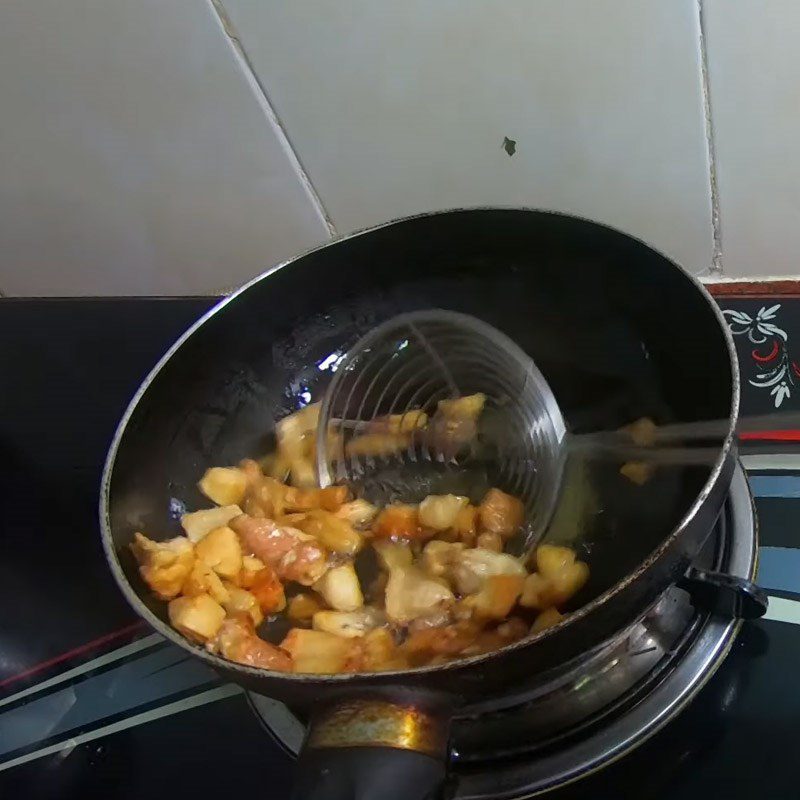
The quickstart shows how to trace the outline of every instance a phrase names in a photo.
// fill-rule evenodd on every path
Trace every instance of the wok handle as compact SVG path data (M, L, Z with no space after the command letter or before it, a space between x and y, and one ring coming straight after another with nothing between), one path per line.
M764 615L768 607L768 597L764 590L751 581L724 573L701 570L691 566L684 577L678 582L678 586L689 593L694 607L729 618L744 619L755 619Z
M433 800L440 797L446 775L450 713L446 708L426 707L372 698L343 699L314 716L297 764L292 800Z
M434 800L439 797L446 773L446 767L443 761L422 753L389 747L374 747L361 746L348 748L311 749L302 751L298 761L292 796L292 800Z

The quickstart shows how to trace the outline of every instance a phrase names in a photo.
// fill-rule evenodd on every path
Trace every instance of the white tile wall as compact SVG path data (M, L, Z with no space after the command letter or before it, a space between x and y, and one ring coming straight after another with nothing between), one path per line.
M701 88L697 0L403 0L264 2L260 0L222 0L289 136L335 224L344 231L423 210L474 204L529 205L561 209L604 221L639 236L697 272L710 267L712 251L709 179ZM510 157L500 146L506 136L516 141L516 154Z
M705 0L710 92L720 198L721 231L725 276L800 275L800 4L795 0Z
M328 238L325 210L341 232L422 210L478 204L547 206L599 219L641 237L701 274L713 263L710 180L702 91L697 0L404 0L309 0L269 3L258 0L215 0L223 5L289 138L287 143L251 73L222 27L211 0L5 0L0 3L0 295L211 293L240 283L263 268ZM800 275L800 49L800 5L790 0L703 0L725 276ZM517 142L513 157L501 147L505 136ZM300 163L317 191L309 190Z
M150 294L204 293L235 285L273 263L327 238L327 229L262 108L210 4L200 0L3 0L0 4L0 290L9 295Z

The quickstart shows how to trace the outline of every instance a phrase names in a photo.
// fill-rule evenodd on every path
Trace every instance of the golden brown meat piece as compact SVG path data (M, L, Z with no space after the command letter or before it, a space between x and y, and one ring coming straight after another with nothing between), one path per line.
M430 538L431 533L424 531L419 522L416 506L395 504L388 506L381 511L373 523L372 528L373 535L378 538L397 539L409 539Z
M287 532L270 519L256 518L246 515L241 515L230 521L230 527L237 533L241 540L244 552L251 553L265 563L275 564L279 563L282 557L296 546L298 540L291 532Z
M303 511L317 509L322 509L329 512L337 512L348 499L348 489L343 486L333 486L325 488L301 489L287 486L284 495L285 507L287 511Z
M621 475L637 486L641 486L648 482L654 473L656 465L653 463L641 461L630 461L623 464L619 471Z
M426 664L437 656L454 657L474 643L480 632L480 626L470 621L464 621L438 628L429 627L412 632L400 648L412 666L420 666Z
M365 456L373 456L377 457L389 455L399 452L409 446L411 439L410 435L406 433L385 431L381 432L367 433L353 438L345 445L345 454L352 457Z
M421 502L418 508L418 518L421 525L436 532L444 531L454 526L460 512L470 504L467 497L449 494L447 495L429 495Z
M456 518L453 526L451 530L454 539L463 542L466 547L474 547L476 542L476 532L479 519L478 508L472 505L468 505L460 510Z
M528 632L528 624L525 620L518 617L510 617L507 620L499 624L496 629L498 635L502 637L505 642L508 643L524 638Z
M555 575L561 572L566 568L575 563L576 559L576 553L573 549L568 547L544 543L537 548L535 554L536 568L543 576L548 577Z
M429 628L441 628L459 620L456 616L456 611L460 609L458 603L443 602L432 608L424 614L416 617L410 622L407 629L409 634ZM469 612L461 617L461 621L467 620L472 618L472 613L470 609Z
M352 670L353 657L358 654L358 646L355 640L343 638L327 632L296 628L292 628L281 644L281 648L291 655L295 672L308 673L328 673L333 674Z
M208 594L218 603L224 605L229 601L229 592L218 575L203 561L196 559L191 572L182 586L181 593L187 597L191 597L203 594Z
M493 487L485 496L479 507L479 513L480 525L482 532L495 533L507 539L518 531L524 521L524 506L520 500Z
M321 509L332 512L338 511L347 500L349 495L348 487L336 486L321 488L288 486L276 478L263 474L260 467L254 460L245 459L235 471L245 477L247 490L243 492L240 498L250 510L260 510L258 515L274 519L288 513Z
M288 604L287 613L287 617L296 625L301 625L306 626L311 625L313 617L316 613L325 609L325 605L322 599L314 593L300 593L291 598Z
M243 501L248 484L248 475L242 470L235 467L212 467L206 471L198 485L201 492L219 506L238 505Z
M477 548L488 550L499 553L503 551L503 539L498 533L483 533L477 536L476 544Z
M414 440L415 432L422 430L427 426L428 418L424 411L414 410L406 413L379 417L369 422L363 432L349 440L345 446L344 453L348 456L370 456L377 457L389 455L400 451L410 446Z
M244 460L240 466L240 471L248 476L248 489L245 504L251 508L259 507L265 517L276 518L287 512L304 511L319 508L336 512L348 498L349 492L345 486L333 486L322 489L310 487L302 488L289 486L272 476L263 474L260 467L254 460Z
M620 429L629 435L635 445L643 448L652 446L656 443L658 427L650 418L643 417L631 424ZM620 469L620 474L636 485L641 486L650 480L655 471L656 464L646 461L628 461Z
M356 528L362 528L368 526L378 513L378 508L365 500L361 499L357 499L344 504L335 512L337 517L346 521Z
M560 606L564 604L582 588L587 583L590 573L588 565L584 562L580 561L576 562L561 572L549 578L554 589L556 601L553 605Z
M329 607L338 611L353 611L363 606L364 600L359 580L351 561L328 569L321 579L314 584L314 588L325 601Z
M482 392L470 395L453 399L445 399L438 402L437 409L437 413L450 420L468 419L476 421L484 409L486 397Z
M525 577L527 573L520 560L506 553L498 553L490 550L478 548L473 548L460 551L449 571L449 579L460 594L473 594L479 591L490 576L497 575L509 575Z
M546 544L541 544L536 552L536 564L539 571L528 576L525 581L520 602L522 606L544 611L551 607L563 605L585 585L589 577L589 566L584 562L576 560L576 553L570 548Z
M179 593L183 584L190 574L195 560L194 549L191 542L184 537L178 537L162 542L155 542L136 531L131 549L140 566L139 570L142 577L159 598L166 600L176 597Z
M559 606L566 602L585 585L589 577L589 567L585 562L576 560L576 553L570 548L546 544L542 544L537 548L536 555L537 570L550 583L553 600L552 605Z
M168 606L168 613L171 624L180 632L193 641L202 643L214 637L220 628L225 617L225 609L208 594L202 594L192 597L179 597L171 601Z
M286 509L286 486L276 479L269 477L262 477L251 484L243 503L246 513L269 518L275 518L283 515Z
M328 511L321 509L315 509L310 511L295 523L297 528L312 536L331 551L353 557L363 546L363 536L355 530L349 522Z
M564 616L556 609L551 607L541 612L536 618L531 628L531 634L536 634L559 623Z
M242 559L242 569L235 583L241 587L247 589L251 586L258 572L265 567L264 562L254 556L244 555Z
M475 438L478 428L478 419L482 412L487 398L481 393L463 397L442 400L438 402L437 411L429 426L431 442L446 455L455 455Z
M373 548L383 569L390 571L397 567L409 567L412 565L414 556L408 543L383 539L375 539L372 543Z
M226 588L228 593L227 601L221 603L229 615L240 613L247 613L252 619L253 623L257 626L263 621L264 615L257 599L250 591L236 586L232 584L227 584Z
M502 620L510 613L522 591L525 579L522 575L501 574L488 576L477 593L469 596L462 601L463 605L473 609L475 616L480 619L487 619Z
M272 566L280 579L296 581L304 585L311 585L323 575L328 567L326 549L311 536L291 527L279 526L270 519L242 515L230 521L230 525L239 536L245 551L251 553L268 565Z
M418 567L398 567L391 570L385 596L385 605L387 616L393 621L399 624L407 624L416 617L426 615L436 608L454 601L454 595L442 580L430 577Z
M419 560L419 564L425 572L434 577L448 577L451 570L458 561L464 549L463 543L457 542L452 543L434 539L426 544Z
M290 468L290 464L285 455L280 452L274 452L259 460L258 464L263 474L277 479L284 483L289 476Z
M378 608L364 607L351 612L322 610L314 614L312 624L313 630L324 631L345 638L356 638L364 636L368 632L385 624L386 620L385 615Z
M377 628L367 632L362 636L346 639L349 645L346 649L330 647L334 658L339 660L340 665L339 672L350 672L400 670L408 667L408 662L404 654L397 645L391 632L385 628ZM339 636L340 640L344 638Z
M539 573L533 573L525 579L522 593L519 601L521 606L538 610L545 610L550 607L552 607L556 600L554 590L549 580Z
M265 476L259 463L252 459L243 459L239 464L240 471L244 474L247 480L248 487L252 487Z
M287 606L283 586L274 570L268 564L255 575L250 587L249 591L255 598L262 612L269 614L282 610Z
M276 434L279 455L289 466L291 483L295 486L313 488L317 480L312 459L316 431L319 419L320 403L314 403L280 420L276 426Z
M378 628L369 632L359 641L360 651L360 662L358 669L365 671L403 670L409 666L405 655L397 645L391 633L386 628Z
M312 586L325 575L329 568L327 551L311 537L311 541L301 541L283 557L276 568L276 572L282 580L297 582L305 586Z
M242 553L240 541L236 533L229 526L223 526L210 531L195 547L195 554L198 560L202 561L222 577L231 580L237 578L242 568Z
M377 417L369 423L368 429L371 432L408 433L425 428L428 422L428 416L424 411L417 409L413 409L401 414L393 414L386 416Z
M657 437L658 427L654 421L647 417L642 417L629 425L622 428L621 430L629 434L634 444L641 447L649 447L654 445Z
M461 652L462 656L476 655L495 651L525 637L528 633L528 624L523 620L513 617L495 628L482 630L476 637L474 642Z
M238 612L224 620L213 644L223 657L244 665L285 672L292 670L292 658L284 650L261 639L256 635L251 616Z
M232 505L202 510L182 515L181 524L187 536L192 542L197 543L214 529L227 525L231 519L242 514L242 509L237 505Z

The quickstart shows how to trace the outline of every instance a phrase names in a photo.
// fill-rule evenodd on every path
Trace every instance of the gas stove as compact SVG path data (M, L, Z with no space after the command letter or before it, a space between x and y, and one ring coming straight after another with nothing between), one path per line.
M164 300L0 301L0 368L15 391L0 394L0 444L3 456L4 559L0 567L0 606L6 610L0 632L0 796L35 798L107 796L159 800L199 791L209 796L240 792L288 798L303 725L289 709L264 697L248 696L145 628L128 609L107 574L96 526L96 495L103 456L117 420L140 380L165 347L213 301L201 298ZM800 447L770 441L737 472L726 507L699 564L745 577L754 574L772 595L767 618L743 624L696 613L681 590L671 590L636 626L566 669L508 693L504 704L470 708L453 726L451 796L461 798L524 797L543 792L556 800L636 798L797 797L799 695L795 671L800 656ZM793 341L794 325L800 333L800 301L785 301L775 320ZM761 412L766 394L752 387L744 392L743 413ZM725 305L755 317L760 301L738 299ZM745 360L753 346L737 336Z
M666 592L641 620L593 652L509 692L503 699L470 707L454 721L451 733L451 797L465 799L526 797L571 783L619 758L649 738L680 712L716 671L730 649L742 623L695 610L686 591L675 587ZM751 580L756 574L757 534L753 504L743 467L737 467L728 500L695 566ZM254 693L248 693L249 701L267 731L293 758L299 754L305 732L305 723L283 704Z

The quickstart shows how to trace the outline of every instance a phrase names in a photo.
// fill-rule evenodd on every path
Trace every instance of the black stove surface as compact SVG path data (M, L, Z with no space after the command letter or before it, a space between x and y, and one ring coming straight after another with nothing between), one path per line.
M132 393L163 351L214 300L212 299L0 300L0 372L5 378L0 403L4 559L0 563L0 797L53 798L171 798L232 792L281 798L289 795L292 772L291 756L263 730L241 692L149 631L130 611L107 573L97 527L97 492L104 456L115 426ZM548 794L554 798L706 798L710 796L787 798L800 797L796 774L800 740L795 734L800 707L796 677L800 656L800 463L795 445L768 445L766 454L747 459L760 523L761 565L758 579L772 594L770 618L746 625L726 661L689 707L662 731L624 759L575 784ZM770 343L751 343L744 315L753 322L763 308L772 324L790 332L782 344L790 364L791 327L787 318L800 317L800 301L772 311L770 302L736 300L723 305L737 314L744 378L772 352ZM744 394L744 414L752 395L754 408L778 396L751 386ZM783 408L799 404L793 381L781 379L790 392L781 391Z

